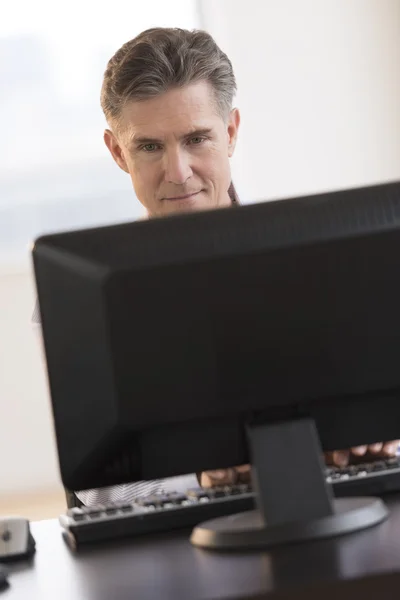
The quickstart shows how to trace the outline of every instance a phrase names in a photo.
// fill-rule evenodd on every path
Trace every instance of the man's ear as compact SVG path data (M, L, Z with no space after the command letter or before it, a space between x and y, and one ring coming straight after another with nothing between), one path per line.
M239 109L235 108L230 112L227 129L228 137L228 154L231 158L235 149L240 122L240 114Z
M129 173L128 167L124 156L123 151L114 133L110 129L105 129L103 138L105 143L113 158L117 164L121 169L127 173Z

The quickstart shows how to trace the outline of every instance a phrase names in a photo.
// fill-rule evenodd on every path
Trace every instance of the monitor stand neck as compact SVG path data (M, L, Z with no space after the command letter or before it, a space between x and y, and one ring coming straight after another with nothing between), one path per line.
M325 480L323 455L314 421L309 418L272 423L256 424L248 427L248 439L252 465L252 476L258 509L212 520L198 526L193 530L191 541L194 545L215 550L237 550L265 548L273 545L310 540L348 533L380 523L387 517L387 509L381 500L376 498L351 498L333 499L331 486Z

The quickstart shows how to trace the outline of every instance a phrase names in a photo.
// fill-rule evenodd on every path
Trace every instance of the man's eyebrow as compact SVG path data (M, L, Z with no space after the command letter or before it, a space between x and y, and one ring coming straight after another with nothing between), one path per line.
M209 135L212 131L212 129L210 128L202 128L191 131L190 133L184 135L183 138L186 139L193 137L196 137L205 135Z
M160 144L163 142L160 140L155 138L145 137L141 137L133 136L130 141L130 145L134 145L136 146L148 144Z
M136 136L132 136L130 140L130 145L138 146L142 145L151 144L162 144L162 140L156 138ZM195 137L199 136L208 135L212 132L212 128L201 128L189 132L189 133L183 135L181 139L188 139L192 137Z

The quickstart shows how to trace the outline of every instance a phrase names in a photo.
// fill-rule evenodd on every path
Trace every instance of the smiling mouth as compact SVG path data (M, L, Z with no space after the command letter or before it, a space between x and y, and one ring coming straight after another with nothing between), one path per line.
M165 197L164 200L173 201L180 201L188 199L193 198L199 194L202 190L196 192L179 196L171 197Z

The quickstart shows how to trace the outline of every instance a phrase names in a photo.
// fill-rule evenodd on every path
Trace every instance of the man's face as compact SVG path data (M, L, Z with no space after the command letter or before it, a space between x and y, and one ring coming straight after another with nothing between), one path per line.
M231 181L229 158L233 155L240 120L238 110L234 108L226 120L218 113L211 86L204 81L182 88L174 88L160 96L142 101L134 101L127 104L123 112L120 125L114 133L106 129L104 136L105 142L117 164L130 175L136 195L151 217L192 210L209 209L231 204L228 191Z

